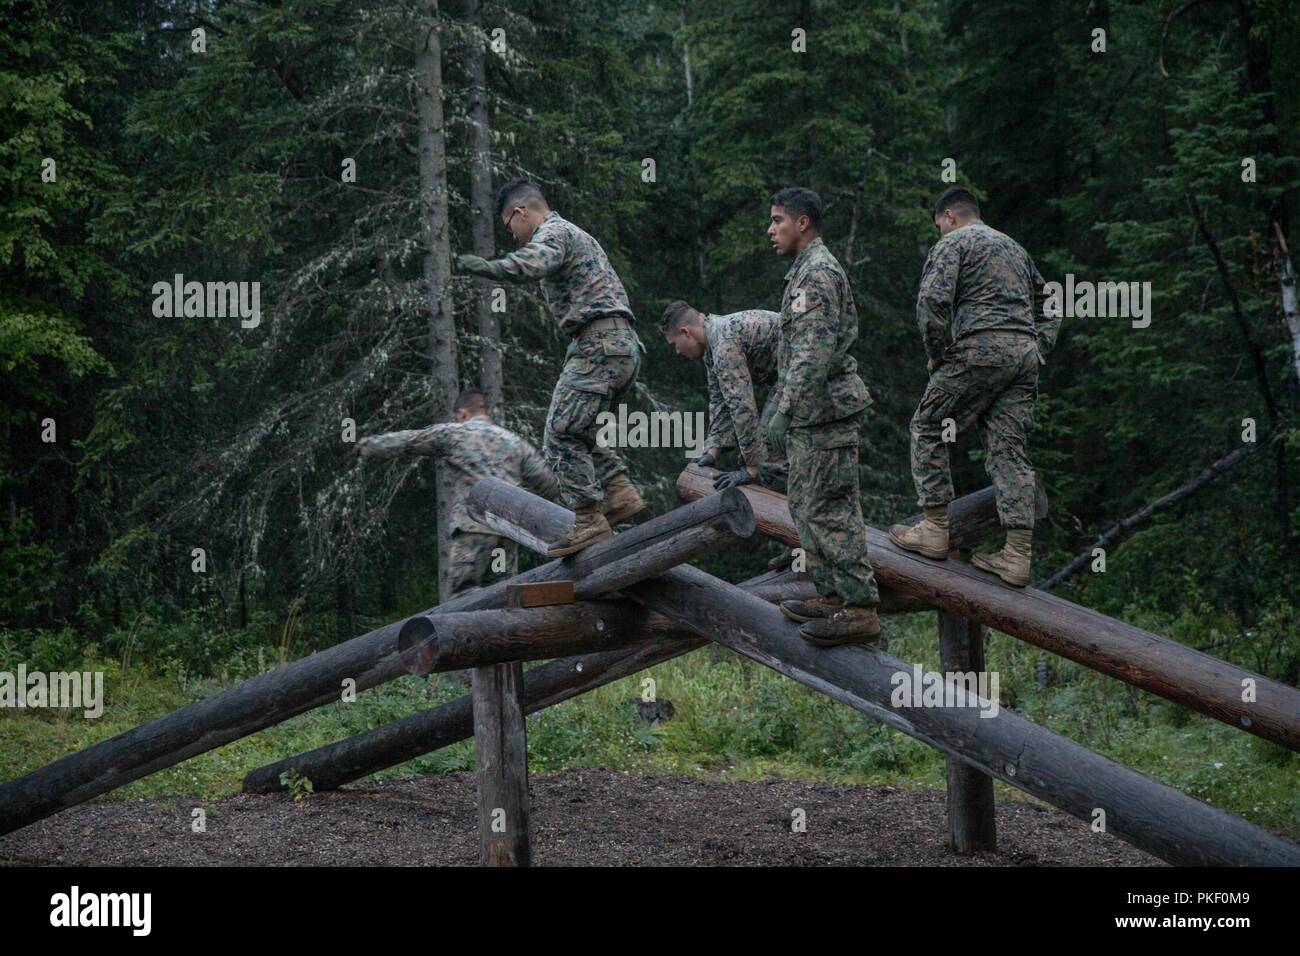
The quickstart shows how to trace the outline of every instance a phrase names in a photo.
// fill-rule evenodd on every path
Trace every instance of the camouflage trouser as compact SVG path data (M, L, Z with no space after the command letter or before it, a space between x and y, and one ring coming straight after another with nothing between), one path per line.
M639 339L632 330L609 329L582 334L572 341L566 353L564 366L555 387L544 431L543 453L559 484L559 502L572 510L599 502L603 495L602 487L613 477L628 468L614 447L602 447L597 440L599 413L609 411L630 392L640 367Z
M756 481L760 484L778 491L787 490L788 472L788 463L785 455L769 446L769 458L760 464ZM780 390L773 388L763 406L760 416L760 429L762 434L766 434L768 422L775 412Z
M508 577L517 573L518 549L514 541L494 535L457 530L452 533L449 556L451 598L482 586L491 569L494 549L503 548L505 552L503 571L495 572Z
M867 552L866 529L860 505L858 461L862 412L838 421L810 427L790 427L786 438L788 461L788 502L802 548L806 552L808 568L820 595L839 594L846 605L875 606L880 598Z
M978 426L985 453L985 468L994 486L999 519L1005 528L1031 529L1034 523L1035 475L1026 454L1026 434L1032 429L1039 363L1035 339L1029 336L1000 333L983 333L961 339L948 348L944 364L935 371L911 421L911 467L921 507L945 505L954 497L947 444L943 441L944 419L951 419L959 436L973 426Z

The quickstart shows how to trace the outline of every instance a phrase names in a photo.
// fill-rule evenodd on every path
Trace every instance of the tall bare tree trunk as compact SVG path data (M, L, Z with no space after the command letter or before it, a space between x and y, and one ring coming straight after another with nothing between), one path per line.
M466 66L470 81L469 112L471 166L472 239L475 254L488 259L494 258L491 143L487 102L484 36L481 26L481 0L467 0L465 13L468 32L466 47ZM503 381L499 322L491 307L491 282L481 279L475 281L478 287L477 320L481 352L480 382L494 417L498 417L503 399Z
M458 357L450 279L450 262L446 146L442 99L441 51L438 0L431 0L423 9L416 61L419 138L420 209L424 244L423 274L429 314L429 353L431 365L434 417L440 421L449 420L459 387ZM444 467L437 468L437 504L439 601L450 597L449 578L450 516L453 494L451 478Z
M1300 307L1297 303L1297 282L1295 270L1285 238L1276 220L1273 224L1275 235L1275 256L1279 281L1282 310L1285 323L1292 344L1292 360L1297 383L1300 383Z
M695 262L697 271L696 306L704 295L706 282L705 263L705 247L703 237L699 228L697 206L691 205L691 223L695 246ZM694 81L689 42L686 33L688 25L688 2L683 0L680 10L682 32L682 51L685 88L688 111L693 107Z

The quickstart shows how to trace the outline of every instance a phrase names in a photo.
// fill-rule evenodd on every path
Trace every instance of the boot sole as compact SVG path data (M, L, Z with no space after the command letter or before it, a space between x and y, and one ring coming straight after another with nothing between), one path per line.
M1020 588L1027 587L1030 578L1026 575L1023 579L1016 577L1010 577L1005 575L1000 571L979 560L978 554L970 560L972 566L987 573L993 574L1005 583L1011 586Z
M820 638L806 633L800 628L800 636L807 641L815 645L823 647L830 647L848 644L860 644L866 646L873 646L879 642L881 635L879 631L872 635L853 636L838 638Z
M906 543L898 538L891 530L887 535L893 544L909 552L920 554L923 556L936 560L946 560L948 556L947 550L940 551Z
M622 511L606 514L606 520L612 526L617 524L626 522L646 511L648 506L643 502L640 506L630 510L625 509Z
M802 624L814 620L824 619L824 615L815 617L796 614L795 612L788 610L784 606L779 604L778 608L784 617L788 619Z
M559 548L552 548L547 550L547 556L551 558L563 557L585 549L601 541L613 536L613 532L612 531L587 539L578 543Z

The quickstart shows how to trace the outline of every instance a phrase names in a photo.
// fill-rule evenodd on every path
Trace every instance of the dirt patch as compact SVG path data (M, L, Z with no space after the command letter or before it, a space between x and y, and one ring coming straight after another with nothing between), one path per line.
M630 776L600 768L530 776L534 863L538 865L773 865L1104 866L1161 865L1158 860L1055 809L1005 800L996 807L1000 852L961 859L946 849L945 797L942 791L824 784L795 781L723 782L676 776ZM206 805L184 799L111 801L77 807L0 838L0 865L477 865L475 788L472 774L456 773L353 787L296 802L286 795L237 795ZM806 813L807 832L791 832L792 812L798 807ZM203 806L207 832L192 833L192 810Z

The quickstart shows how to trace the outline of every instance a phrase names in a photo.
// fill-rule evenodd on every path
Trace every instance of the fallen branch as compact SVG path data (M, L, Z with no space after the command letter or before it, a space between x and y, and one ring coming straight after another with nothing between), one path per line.
M1040 590L1049 591L1079 573L1090 561L1096 548L1106 548L1122 537L1145 524L1156 514L1169 508L1193 495L1212 480L1230 470L1253 454L1267 440L1245 444L1203 469L1194 479L1162 497L1145 505L1137 511L1119 521L1108 529L1089 547L1077 555L1065 566L1043 581L1035 585Z

